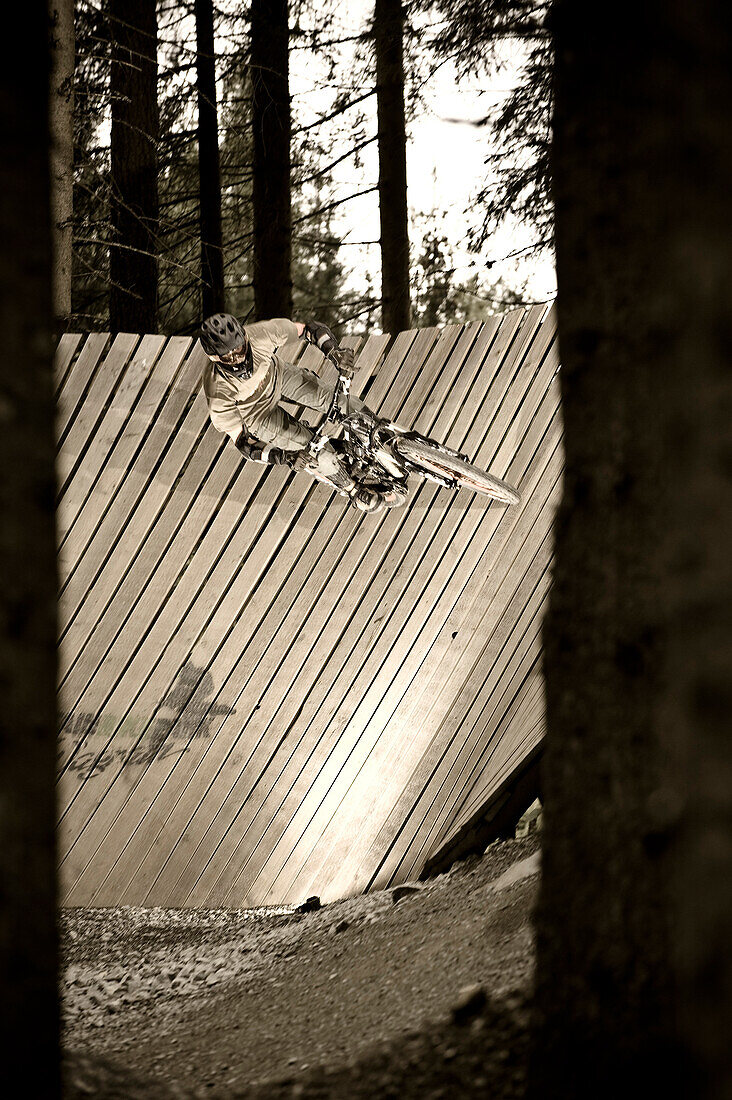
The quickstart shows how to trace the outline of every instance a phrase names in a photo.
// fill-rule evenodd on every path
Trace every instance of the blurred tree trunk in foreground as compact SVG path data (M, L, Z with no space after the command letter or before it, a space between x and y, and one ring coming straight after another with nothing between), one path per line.
M537 1041L531 1095L542 1100L617 1097L632 1088L699 1100L732 1096L731 1054L732 768L729 727L732 711L730 501L732 418L729 197L732 162L728 109L732 96L730 8L719 0L701 0L692 14L684 0L654 0L642 6L621 2L604 21L581 0L557 0L554 19L557 53L554 165L559 322L566 443L565 498L557 521L555 582L544 634L549 725L544 769L545 833L543 886L538 911Z
M62 321L69 318L71 311L73 185L73 119L74 97L74 19L73 0L51 0L50 9L52 51L51 56L52 71L50 92L51 160L51 206L53 245L53 309L55 318Z
M0 517L0 698L0 1043L1 1062L6 1089L41 1100L58 1095L55 850L55 609L54 458L51 326L52 298L49 138L49 79L48 6L45 0L29 0L16 9L17 26L4 35L0 71L0 243L0 319L4 350L0 360Z
M112 331L155 332L157 324L158 278L157 264L158 208L158 153L159 121L157 95L157 17L155 0L110 0L112 126L111 131L111 207L113 243L110 249L110 324Z
M198 142L198 158L199 164L202 298L202 313L204 317L224 310L224 273L222 243L221 187L219 154L213 7L212 0L195 0L197 44Z
M252 96L253 161L253 275L256 318L290 317L292 313L292 281L291 270L292 236L291 192L290 173L291 110L289 88L289 29L288 0L253 0L251 7L251 55L250 64Z
M376 65L379 164L379 183L380 237L382 264L382 326L384 331L394 334L411 327L410 306L409 257L403 46L404 12L401 0L376 0L373 25Z

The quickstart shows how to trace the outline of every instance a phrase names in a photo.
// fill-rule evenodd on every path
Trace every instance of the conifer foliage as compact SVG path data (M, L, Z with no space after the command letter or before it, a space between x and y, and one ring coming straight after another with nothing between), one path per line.
M449 258L454 242L429 250L415 236L419 213L408 204L407 153L410 129L417 124L422 85L443 60L443 50L454 47L463 72L476 67L489 36L520 35L536 49L535 69L544 81L549 72L542 12L512 0L513 19L501 15L499 0L466 0L441 15L440 0L377 0L356 17L333 1L317 6L310 0L254 0L246 9L228 0L75 0L73 255L70 328L195 333L202 316L227 309L244 318L315 313L344 330L370 328L379 321L389 333L410 327L413 317L459 318L511 301L511 292L489 290L475 275L462 287ZM528 84L506 103L499 127L508 137L523 127L525 156L520 165L502 164L503 189L483 191L486 219L476 218L475 243L478 248L490 226L507 212L536 222L539 237L547 237L544 98L531 111ZM364 201L378 206L380 229L364 234L355 229ZM425 311L424 287L437 294L441 266L452 271L441 301ZM424 18L433 19L433 38L419 36ZM434 246L440 234L434 224L426 233ZM293 70L301 86L291 88Z

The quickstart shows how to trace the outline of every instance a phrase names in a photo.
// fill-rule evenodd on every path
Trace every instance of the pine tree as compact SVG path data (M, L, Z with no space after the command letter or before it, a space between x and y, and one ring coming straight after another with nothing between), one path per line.
M0 595L0 842L0 1048L7 1089L34 1097L60 1096L58 1037L55 825L56 701L56 585L54 511L54 413L52 360L52 245L48 143L50 74L48 8L44 0L27 0L14 11L13 30L4 35L0 53L0 316L2 322L0 462L4 473L0 483L0 566L4 578Z
M478 251L505 221L514 219L531 228L534 236L533 252L552 246L553 219L550 167L553 50L549 16L552 0L424 0L413 0L414 11L435 12L439 16L433 33L425 35L425 45L432 54L438 67L450 60L459 76L482 77L506 67L505 46L511 46L517 82L497 109L474 122L477 140L485 139L488 180L478 193L474 204L478 220L470 235L470 243Z
M111 63L111 158L110 162L112 239L110 249L110 325L113 331L156 332L158 296L157 239L158 229L158 152L159 120L157 94L157 17L155 0L109 0L110 24L112 36Z
M381 234L382 278L382 314L384 331L395 334L411 327L409 271L409 248L406 163L406 129L404 93L403 31L404 15L401 0L376 0L373 25L373 35L375 55L379 154L379 203Z
M732 96L729 7L709 0L696 4L693 21L681 3L615 4L612 19L601 22L583 0L556 0L557 65L553 161L558 281L558 309L566 467L564 497L556 525L554 584L544 630L548 729L543 764L544 813L542 890L537 915L537 1023L532 1095L537 1100L610 1100L628 1089L671 1097L721 1100L732 1089L732 1058L729 1040L732 915L732 773L729 749L732 594L729 456L732 452L727 276L732 260L728 202L732 157L727 106Z
M50 89L51 171L52 186L51 193L54 252L54 314L58 322L67 323L71 313L72 265L73 161L74 56L75 52L73 0L51 0L50 11L52 56L52 68Z
M252 94L253 170L252 204L253 222L253 271L255 310L257 318L290 316L292 312L292 280L291 269L292 247L291 182L291 113L289 87L289 37L288 0L253 0L251 7L251 44L250 65Z
M198 158L199 162L202 301L202 312L204 316L224 310L224 273L222 243L221 203L221 179L219 163L218 124L213 6L212 0L195 0L197 47Z

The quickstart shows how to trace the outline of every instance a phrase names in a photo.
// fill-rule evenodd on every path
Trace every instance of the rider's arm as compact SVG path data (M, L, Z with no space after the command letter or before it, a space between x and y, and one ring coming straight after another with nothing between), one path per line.
M319 347L325 354L338 344L329 328L317 321L295 322L286 318L276 318L268 320L260 321L247 326L247 331L252 341L267 339L275 348L280 347L289 340L296 338L304 337Z
M214 427L220 432L227 435L235 442L239 436L244 426L242 416L236 402L224 396L217 395L207 398L210 419Z
M229 436L236 447L246 459L267 464L283 464L290 463L294 457L293 453L255 439L250 435L243 421L240 409L235 402L219 396L209 400L209 411L211 422L217 430Z
M298 323L286 318L273 318L273 319L258 321L246 326L247 333L255 345L259 342L264 344L268 343L274 348L280 347L288 341L296 339L302 336L305 328L303 324Z
M338 347L338 341L330 329L324 324L314 320L308 320L303 327L306 339L317 346L325 356Z
M245 428L235 441L235 445L246 459L264 464L281 464L292 465L295 457L300 452L286 451L277 447L266 445L255 440L249 435Z

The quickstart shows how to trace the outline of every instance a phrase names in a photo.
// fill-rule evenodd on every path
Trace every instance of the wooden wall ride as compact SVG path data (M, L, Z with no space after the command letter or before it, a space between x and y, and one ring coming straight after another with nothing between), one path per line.
M416 877L536 751L543 734L540 626L551 574L551 518L560 492L561 448L554 313L536 306L481 323L370 338L360 350L355 387L373 409L449 443L522 490L522 505L513 508L417 482L407 507L375 517L362 516L308 476L245 462L209 424L199 382L203 353L190 339L152 335L64 335L57 354L60 605L59 847L64 905L249 906L300 901L313 893L327 900ZM299 344L286 352L322 373L320 353Z

